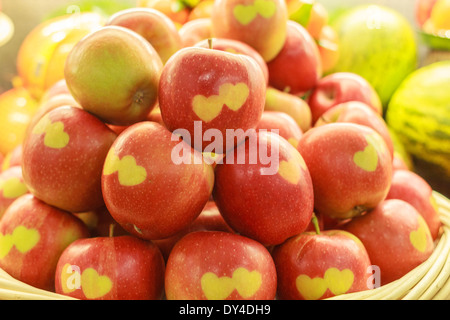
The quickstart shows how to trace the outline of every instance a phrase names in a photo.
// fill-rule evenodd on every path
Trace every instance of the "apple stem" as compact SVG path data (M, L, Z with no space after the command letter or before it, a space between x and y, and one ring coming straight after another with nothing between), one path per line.
M320 229L318 220L316 215L315 214L314 212L311 220L312 224L313 223L315 230L316 234L319 235L320 233Z
M111 223L109 227L109 237L113 237L115 224L113 223Z
M208 43L209 49L213 49L212 42L213 42L212 38L208 38L207 42L208 40Z

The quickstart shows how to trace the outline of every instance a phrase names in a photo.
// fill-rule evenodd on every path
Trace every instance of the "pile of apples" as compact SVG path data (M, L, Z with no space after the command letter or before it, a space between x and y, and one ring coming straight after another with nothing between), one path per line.
M291 19L288 8L310 5L299 0L218 0L196 2L196 6L211 4L208 12L180 24L147 2L141 6L116 13L103 25L74 45L65 63L64 78L46 92L45 101L31 122L15 165L7 168L0 174L0 267L19 280L39 288L81 299L322 299L346 293L370 289L394 281L426 260L432 253L441 225L429 184L407 167L394 149L390 134L382 116L382 106L376 92L364 78L352 73L325 74L317 39L326 23L313 34L303 25ZM188 27L198 21L207 21L211 29Z

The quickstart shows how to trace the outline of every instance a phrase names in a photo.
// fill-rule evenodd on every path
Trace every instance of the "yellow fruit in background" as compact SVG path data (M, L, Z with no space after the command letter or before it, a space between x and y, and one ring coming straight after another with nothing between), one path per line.
M72 47L85 36L92 31L100 27L104 24L104 17L96 13L86 12L84 13L77 13L61 16L45 21L34 28L26 37L19 50L17 58L17 64L18 76L20 77L24 87L29 91L34 98L40 99L44 91L60 80L64 78L64 67L66 58Z
M437 30L450 30L450 0L438 0L433 7L431 11L430 20L434 26Z
M24 87L18 87L9 90L0 95L0 153L6 155L16 147L22 143L25 137L25 134L27 127L38 108L38 103Z

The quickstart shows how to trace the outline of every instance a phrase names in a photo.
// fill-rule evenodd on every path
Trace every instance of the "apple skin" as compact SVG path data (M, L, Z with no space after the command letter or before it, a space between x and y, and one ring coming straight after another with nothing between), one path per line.
M14 166L9 168L4 171L0 171L0 220L3 215L8 207L18 198L24 194L29 193L28 188L24 182L22 172L21 166Z
M354 218L343 226L342 229L353 234L361 240L365 247L372 263L380 268L380 276L381 286L400 278L423 262L428 259L434 248L432 237L425 221L413 206L403 200L395 199L388 199L383 201L374 209L362 216ZM421 245L416 248L411 239L414 235L413 231L419 235L420 242L417 242Z
M437 0L417 0L415 6L415 17L416 21L420 27L423 27L426 21L430 18L433 7L435 4Z
M329 230L319 232L305 232L289 239L281 245L275 247L272 254L277 271L278 287L277 297L281 300L315 300L328 298L342 294L372 289L373 285L368 280L372 273L371 262L368 253L360 240L350 233L342 230ZM354 276L353 282L345 288L334 289L329 283L322 292L316 292L307 287L297 286L297 279L302 275L307 276L311 279L324 279L327 271L333 268L337 269L341 272L350 270ZM341 275L334 280L334 284L343 279ZM331 276L325 279L332 279Z
M167 128L171 131L182 129L189 131L191 146L202 152L212 143L203 138L201 145L195 146L195 138L202 138L208 129L220 130L222 141L221 150L216 150L216 153L223 153L227 150L235 147L242 139L232 144L226 144L227 130L243 130L254 129L261 118L265 102L265 92L266 86L262 70L254 59L245 55L198 47L182 48L168 60L160 77L159 104L162 118ZM196 134L195 122L201 122L202 131ZM217 97L214 106L210 106L209 100ZM196 102L199 109L203 107L204 111L200 112L195 110ZM218 113L212 114L211 110L218 108ZM224 95L232 97L223 102ZM221 88L229 88L223 94ZM228 104L237 104L232 109ZM244 89L248 91L242 93Z
M288 238L305 231L311 221L314 203L313 188L309 171L298 151L286 140L275 133L259 131L250 135L248 139L237 147L234 152L227 153L222 163L217 164L215 171L215 184L213 192L213 197L224 219L232 229L267 246L280 244ZM250 153L254 147L250 145L250 141L257 141L257 145L265 142L273 160L272 166L276 171L272 174L262 174L263 168L268 169L269 165L264 163L258 158L254 163L250 159ZM245 151L245 161L238 159ZM265 155L267 151L262 151Z
M266 248L256 241L240 235L221 231L196 231L184 236L174 247L166 264L165 285L167 300L271 300L275 299L277 282L275 266L272 257ZM214 284L214 280L228 283L233 289L228 292L222 292L227 289L222 285ZM208 282L205 276L208 272L210 276ZM238 281L239 271L241 277ZM210 287L216 285L215 289ZM237 285L242 286L237 289Z
M255 59L260 66L263 72L265 80L268 85L269 77L267 64L262 57L257 51L247 44L241 41L231 39L217 38L211 38L211 48L217 50L225 51L238 54L245 54ZM209 48L210 44L208 38L195 44L197 46L205 48Z
M312 126L312 116L310 108L307 102L303 99L297 96L277 89L269 86L266 90L266 98L264 110L267 111L276 111L283 112L291 116L296 122L302 130L304 132L308 131Z
M390 188L392 175L392 158L384 141L378 133L369 127L351 123L332 123L313 128L302 136L297 148L303 157L310 172L314 189L314 202L316 211L336 219L348 219L359 215L375 207L380 201L384 200Z
M393 174L391 186L386 198L387 199L399 199L407 202L413 206L421 215L427 223L433 240L437 239L440 233L441 223L436 203L432 193L433 191L428 182L416 173L409 170L395 170Z
M303 134L302 130L300 128L293 118L287 114L283 112L269 111L264 111L260 120L255 130L264 130L269 131L274 130L278 130L278 134L286 140L297 149L298 142Z
M164 257L165 261L167 261L171 251L175 244L183 237L187 234L196 231L220 231L234 233L234 230L230 228L221 215L214 201L208 201L205 207L197 218L185 229L173 236L169 238L157 240L152 240L160 249Z
M175 23L168 17L158 10L151 8L130 8L118 12L112 15L106 23L106 25L119 26L127 28L137 33L146 39L151 44L158 54L164 64L168 59L172 55L182 47L182 41Z
M365 103L375 110L378 114L382 115L383 110L380 98L375 90L366 79L354 73L348 72L335 72L325 76L318 81L308 98L308 103L311 109L313 123L315 123L325 111L337 104L349 101L359 101Z
M20 144L6 154L4 155L2 163L0 170L0 172L7 170L9 168L16 166L21 166L22 164L23 148L23 146L24 145Z
M319 118L315 124L315 126L323 125L328 123L337 122L353 123L367 126L373 129L382 136L393 159L394 156L394 148L392 139L386 123L384 119L370 107L365 103L358 101L350 101L348 102L341 103L329 109Z
M91 33L75 45L67 57L64 73L68 88L75 99L84 109L92 113L108 123L116 125L127 125L144 120L157 102L159 77L163 66L161 59L155 49L141 36L135 32L123 27L115 26L104 26Z
M339 37L335 29L329 25L325 25L321 30L317 43L321 59L322 67L322 71L324 75L329 74L337 64L339 60L340 53L339 46Z
M207 18L200 18L202 19L197 19L189 21L182 25L178 31L182 42L182 47L188 47L193 46L200 41L211 38L212 36L212 29L211 31L212 26L211 19Z
M201 153L194 150L179 137L173 134L164 127L154 122L146 121L132 125L121 133L112 146L105 161L102 177L102 187L105 203L112 217L127 231L131 234L146 240L152 240L168 238L183 230L197 218L210 198L214 181L214 173L212 167L204 162ZM180 145L183 149L183 153L189 157L189 163L176 164L172 158L172 152Z
M316 44L313 38L303 26L296 22L291 20L287 22L287 35L283 47L274 59L267 63L269 71L269 83L272 87L297 95L302 95L314 88L319 80L322 76L322 67L320 53Z
M99 237L78 240L69 245L60 256L55 274L55 287L57 293L85 300L157 300L162 299L164 291L164 280L165 264L161 253L157 246L149 241L142 240L130 235L125 236ZM99 277L108 277L111 288L103 288L104 292L95 290L99 288L101 280L93 278L83 277L85 271L94 269ZM68 275L76 276L76 272L80 279L80 288L74 288L67 287ZM80 272L75 271L71 273L67 271L67 264L78 267Z
M101 187L101 180L103 164L110 147L115 140L117 135L95 116L82 109L74 107L59 107L46 114L35 126L23 145L23 158L22 163L23 177L31 193L48 204L70 212L82 212L96 209L104 205Z
M285 0L277 0L269 1L273 6L273 10L265 17L257 11L253 13L253 17L249 14L244 15L244 22L240 22L233 13L240 9L247 10L251 7L255 8L255 0L219 0L214 3L211 14L212 28L212 36L218 38L227 38L241 41L248 44L258 51L266 62L271 61L281 50L284 44L286 38L287 30L286 24L288 20L288 15ZM259 3L267 3L267 2L259 0Z
M112 232L114 236L130 235L126 230L125 230L113 219L105 205L95 210L87 211L88 212L72 213L77 217L85 223L89 230L91 237L106 237L111 235Z
M67 246L74 241L81 238L86 238L90 236L88 229L82 221L70 213L56 208L47 204L30 194L25 194L14 201L8 208L0 221L0 267L16 279L40 289L55 292L54 279L56 267L59 257ZM35 243L27 243L30 239L34 239Z

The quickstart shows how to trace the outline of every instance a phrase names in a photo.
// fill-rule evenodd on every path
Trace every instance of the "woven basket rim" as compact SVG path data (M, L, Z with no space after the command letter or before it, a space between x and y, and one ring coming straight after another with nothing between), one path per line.
M438 205L442 226L442 232L430 257L424 262L401 278L392 282L374 289L339 295L325 300L445 300L450 299L450 200L438 192L433 191L433 195ZM71 297L43 290L24 283L14 278L0 268L0 300L77 300Z

